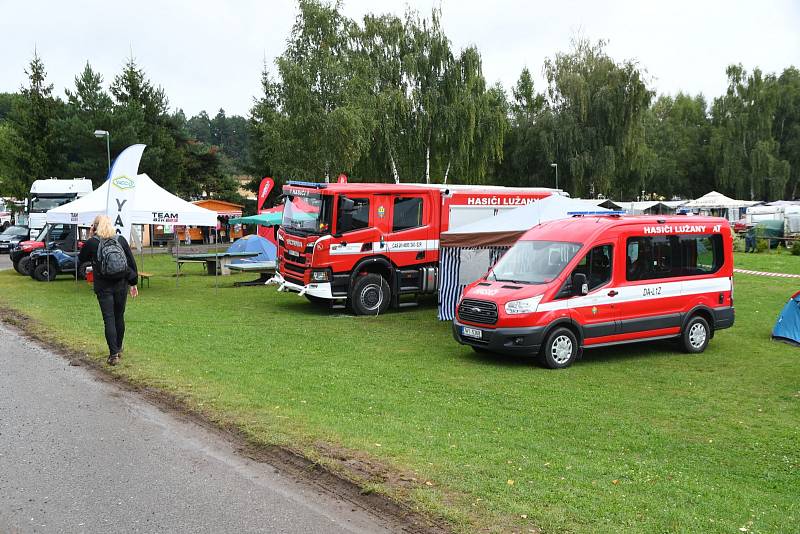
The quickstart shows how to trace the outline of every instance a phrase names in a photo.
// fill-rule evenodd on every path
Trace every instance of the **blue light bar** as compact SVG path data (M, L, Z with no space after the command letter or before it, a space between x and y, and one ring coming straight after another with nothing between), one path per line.
M577 216L613 216L618 217L627 213L623 210L612 210L608 211L578 211L568 212L567 214L574 217Z
M321 189L326 188L328 184L324 183L309 182L301 181L290 181L286 184L292 186L304 187L308 188Z

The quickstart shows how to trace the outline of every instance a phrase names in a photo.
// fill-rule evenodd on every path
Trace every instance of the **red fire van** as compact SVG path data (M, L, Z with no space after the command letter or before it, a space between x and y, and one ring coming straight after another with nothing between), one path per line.
M623 343L672 338L678 338L687 352L703 352L716 330L731 327L734 322L733 291L733 241L729 223L723 218L674 216L579 216L550 222L532 228L501 258L485 277L466 287L458 306L452 330L458 343L470 345L477 351L538 355L545 366L552 368L567 367L580 357L582 349Z

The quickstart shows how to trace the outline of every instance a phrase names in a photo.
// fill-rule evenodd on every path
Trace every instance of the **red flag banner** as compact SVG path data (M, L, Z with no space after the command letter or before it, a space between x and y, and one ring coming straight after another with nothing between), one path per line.
M264 177L261 182L259 188L257 203L257 212L260 213L264 203L274 185L273 179L269 177Z

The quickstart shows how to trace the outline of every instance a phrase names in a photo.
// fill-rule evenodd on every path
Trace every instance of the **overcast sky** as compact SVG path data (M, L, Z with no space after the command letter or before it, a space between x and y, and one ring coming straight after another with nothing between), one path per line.
M152 81L164 87L173 107L182 107L189 116L205 108L211 115L222 107L229 113L246 114L260 90L260 73L265 57L270 66L283 49L297 11L294 0L239 0L226 2L202 0L138 0L126 3L94 0L0 0L0 91L17 91L26 79L23 70L37 48L57 93L61 96L87 61L110 82L132 53ZM484 73L490 84L499 80L509 92L525 65L535 74L539 90L543 90L542 67L544 59L569 48L570 37L579 33L593 40L601 38L609 41L608 51L616 60L635 59L647 70L651 85L660 93L701 92L710 100L726 90L725 66L740 62L749 70L756 66L767 72L778 72L790 65L800 66L800 0L685 0L651 1L643 0L534 2L530 0L443 0L443 27L457 49L475 43L483 56ZM360 20L366 12L403 14L407 4L425 14L440 1L344 0L344 14Z

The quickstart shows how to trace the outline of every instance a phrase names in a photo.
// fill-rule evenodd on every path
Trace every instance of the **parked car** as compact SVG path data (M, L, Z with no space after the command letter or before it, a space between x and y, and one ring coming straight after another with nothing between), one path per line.
M11 249L10 256L15 270L19 273L26 276L31 275L31 268L29 256L32 251L45 247L45 237L49 246L53 244L59 244L63 250L71 250L76 237L74 229L68 225L51 225L41 231L35 240L21 241L16 247Z
M66 274L75 276L78 252L66 251L62 250L57 244L50 248L44 248L33 251L30 255L30 265L31 277L38 281L51 281L55 279L58 274ZM92 264L91 262L85 262L77 266L77 277L85 280L87 267Z
M18 225L8 226L8 228L0 234L0 253L10 253L11 249L17 246L22 240L27 240L29 231L27 226Z

